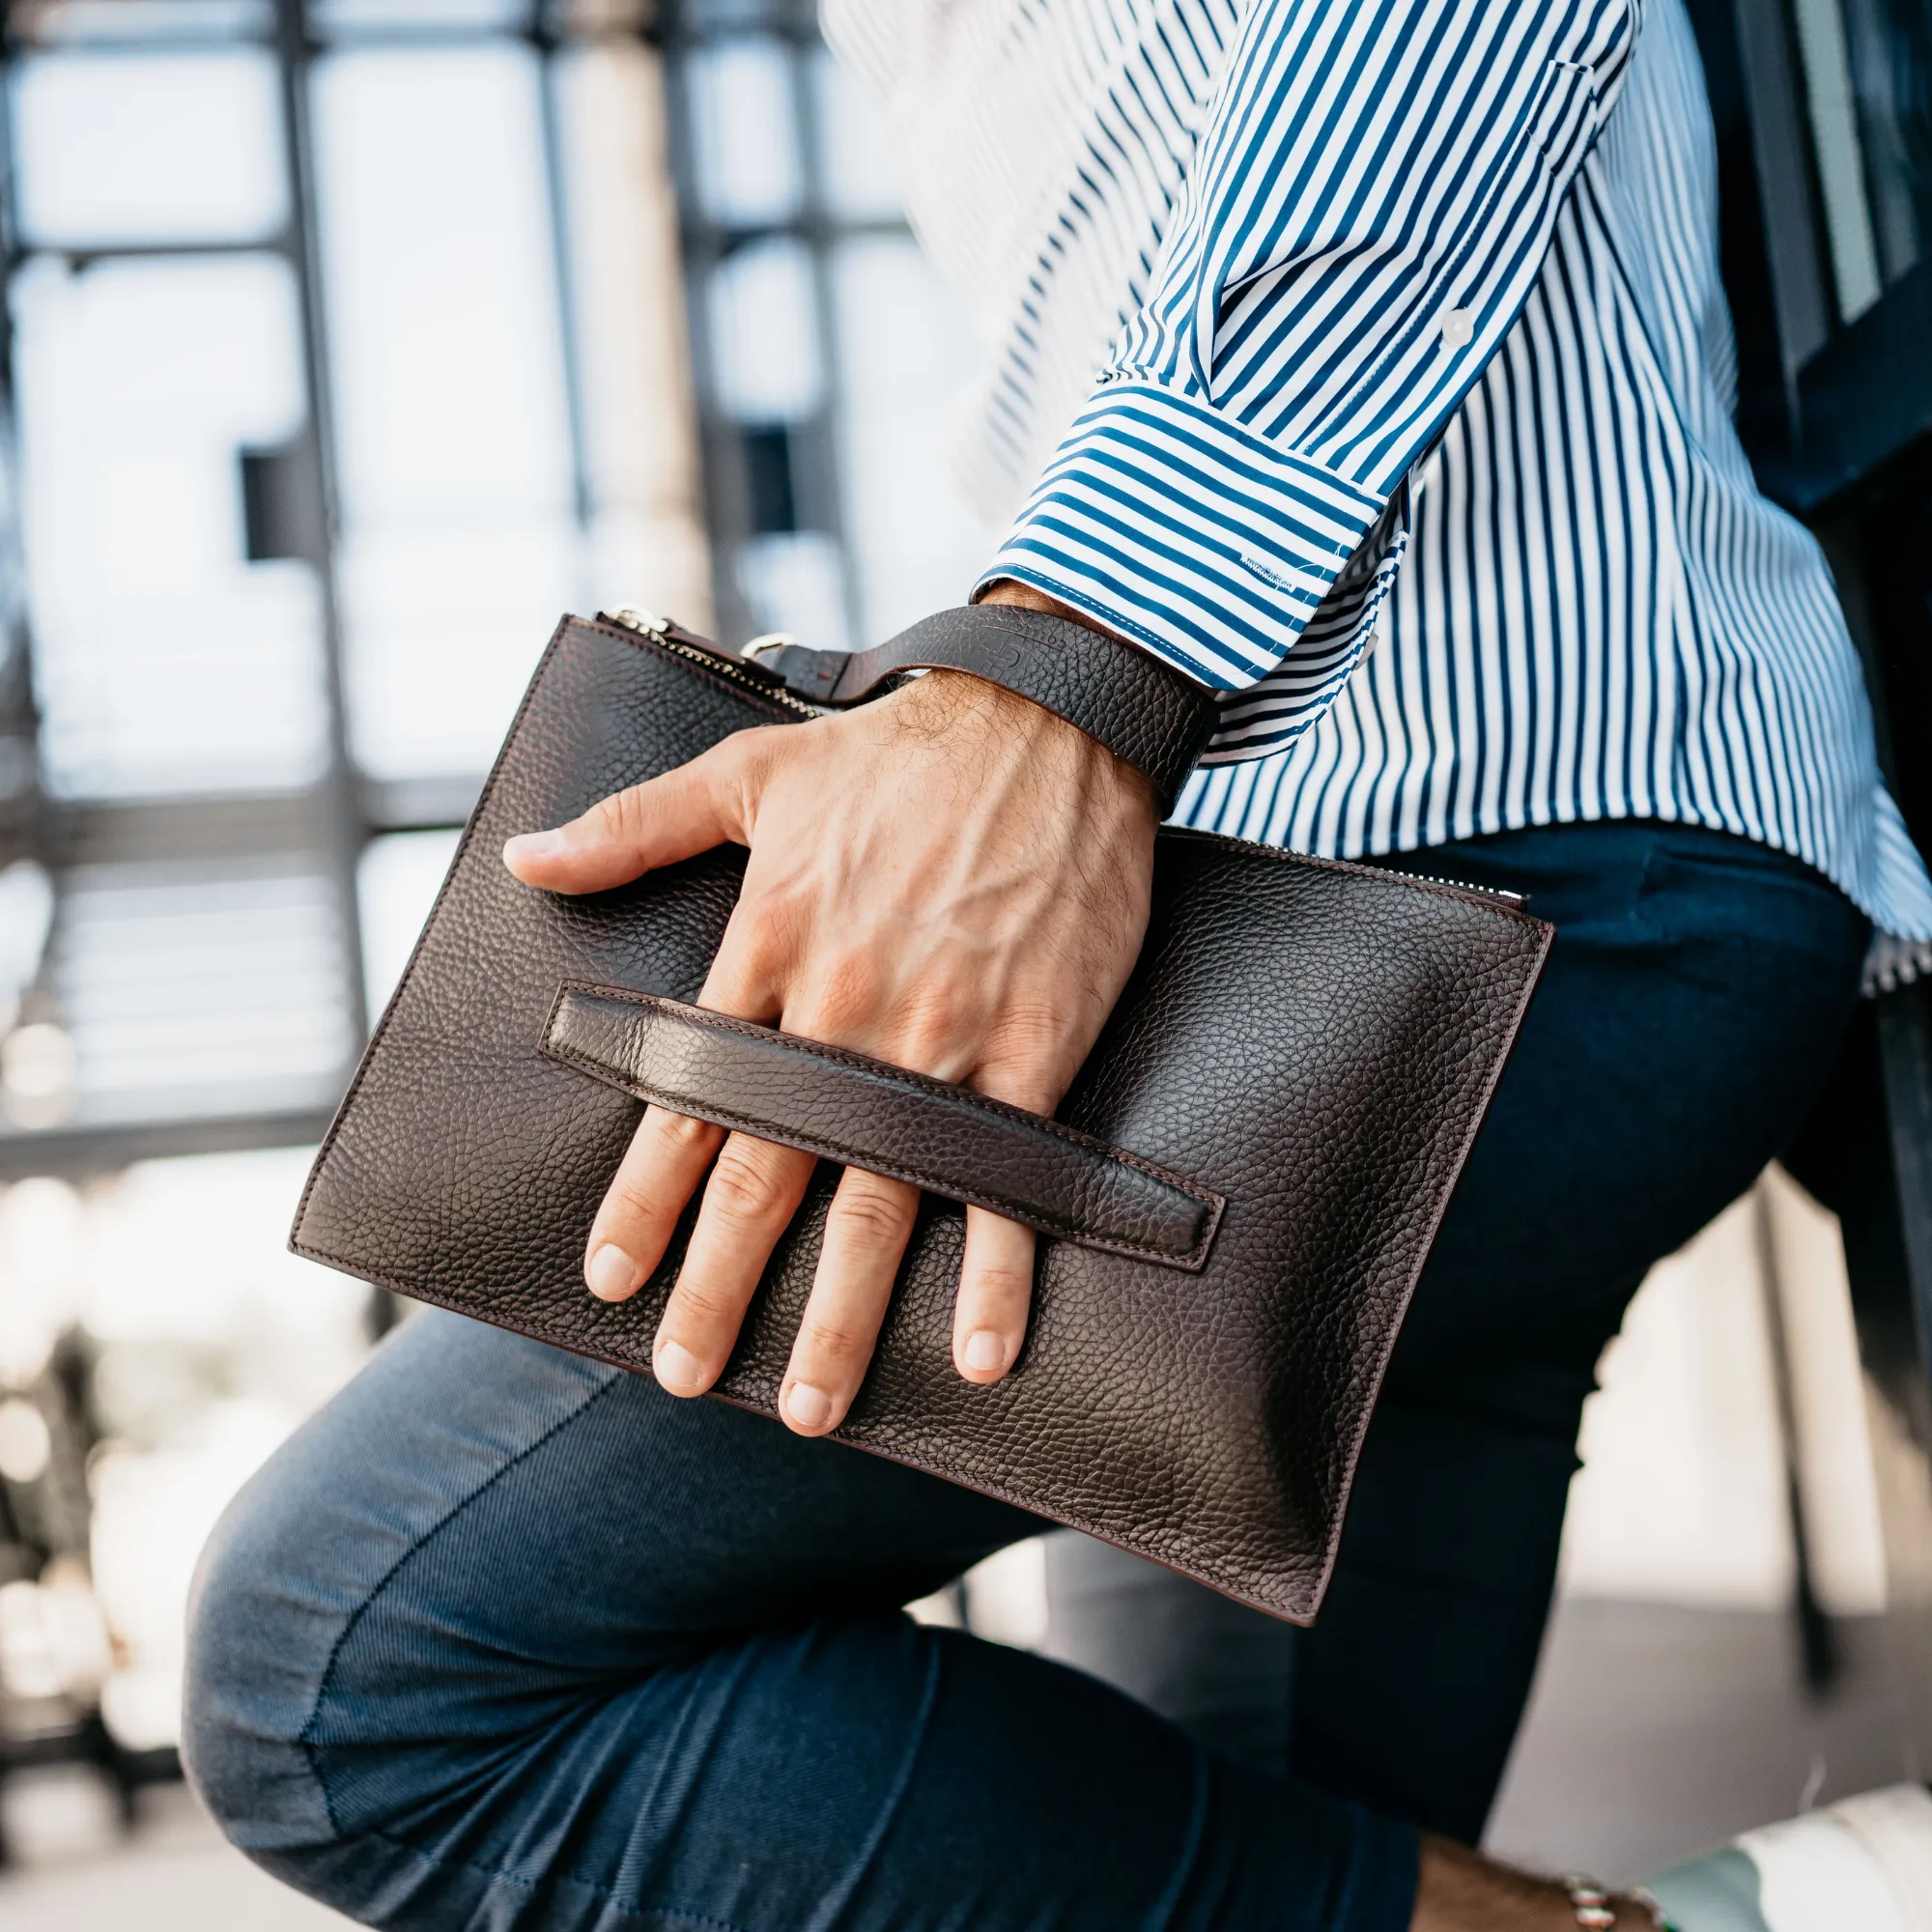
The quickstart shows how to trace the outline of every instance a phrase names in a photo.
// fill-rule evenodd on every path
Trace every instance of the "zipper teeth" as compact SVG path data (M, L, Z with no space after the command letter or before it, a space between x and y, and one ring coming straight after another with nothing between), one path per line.
M781 686L768 686L745 675L727 661L679 642L664 635L656 635L650 639L662 648L716 673L747 692L808 718L816 718L819 714L813 707L796 697Z
M1371 870L1380 875L1412 883L1463 892L1480 898L1496 899L1515 904L1523 904L1526 895L1504 889L1476 885L1436 875L1424 875L1393 868L1369 858L1318 862L1337 863ZM1313 855L1290 853L1287 848L1223 834L1201 832L1198 828L1180 827L1175 829L1274 857L1288 856L1308 858Z
M720 676L746 692L810 719L815 719L821 715L816 709L794 696L782 687L773 687L748 677L727 660L681 643L663 631L644 629L618 616L615 621L663 649Z
M1438 875L1422 875L1377 865L1374 869L1384 874L1412 883L1448 887L1481 896L1520 904L1524 902L1524 895L1498 888L1475 885Z

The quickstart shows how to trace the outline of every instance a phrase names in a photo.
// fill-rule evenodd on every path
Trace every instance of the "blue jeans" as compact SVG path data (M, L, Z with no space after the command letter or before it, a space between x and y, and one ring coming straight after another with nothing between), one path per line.
M185 1751L198 1787L236 1843L271 1870L364 1922L390 1927L662 1928L662 1932L896 1932L923 1927L1402 1932L1413 1907L1417 1824L1475 1835L1525 1699L1548 1603L1581 1401L1635 1281L1746 1186L1788 1135L1824 1079L1854 997L1866 923L1803 865L1725 836L1636 823L1516 833L1426 854L1409 867L1526 890L1562 935L1416 1299L1366 1447L1335 1583L1317 1630L1298 1634L1282 1717L1288 1776L1238 1762L1081 1671L907 1620L898 1607L1040 1524L1013 1509L714 1403L678 1404L642 1379L438 1313L409 1322L242 1493L209 1547L192 1613Z

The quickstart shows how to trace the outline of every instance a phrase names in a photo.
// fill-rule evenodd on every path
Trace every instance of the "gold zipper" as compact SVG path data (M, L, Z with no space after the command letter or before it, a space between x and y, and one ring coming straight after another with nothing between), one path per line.
M796 697L782 684L754 677L730 658L685 643L669 635L672 621L633 607L620 607L598 613L601 618L642 636L658 647L720 676L747 692L809 720L823 716L819 709Z

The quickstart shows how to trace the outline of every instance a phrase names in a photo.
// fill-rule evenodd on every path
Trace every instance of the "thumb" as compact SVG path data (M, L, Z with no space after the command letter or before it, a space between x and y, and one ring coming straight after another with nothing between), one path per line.
M609 889L729 841L748 844L766 764L748 741L772 736L771 726L734 734L689 763L610 796L559 828L518 835L505 841L503 860L510 872L523 883L559 893L583 894Z

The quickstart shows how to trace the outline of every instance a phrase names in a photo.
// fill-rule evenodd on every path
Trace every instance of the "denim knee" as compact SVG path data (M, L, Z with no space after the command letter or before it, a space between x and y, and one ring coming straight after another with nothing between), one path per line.
M333 1636L319 1629L318 1605L327 1593L317 1572L299 1490L280 1482L273 1462L242 1491L222 1518L200 1560L190 1596L181 1747L187 1776L229 1839L249 1855L292 1853L332 1841L334 1834L326 1801L303 1743Z
M414 1552L521 1456L592 1404L620 1372L431 1311L415 1318L388 1340L355 1378L275 1453L228 1507L203 1554L190 1597L182 1752L191 1780L232 1842L283 1873L283 1858L343 1838L317 1760L313 1735L341 1648Z

